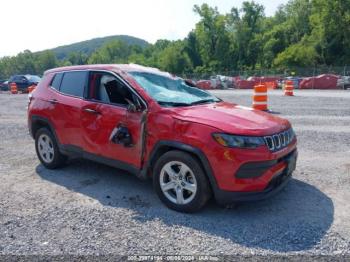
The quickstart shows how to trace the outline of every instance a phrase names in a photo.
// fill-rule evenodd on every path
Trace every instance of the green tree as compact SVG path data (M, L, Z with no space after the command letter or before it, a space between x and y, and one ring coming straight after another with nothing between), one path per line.
M35 61L35 56L28 50L26 50L21 53L19 53L15 58L16 68L17 73L26 74L36 74Z
M185 45L184 49L188 56L192 64L193 68L195 68L201 66L202 66L202 61L201 56L199 50L199 44L194 31L191 31L185 40L184 46Z
M43 74L43 72L49 69L57 67L59 64L57 59L55 55L52 51L42 51L44 52L40 52L36 57L35 62L35 66L37 74Z
M88 60L88 56L85 54L81 52L72 52L68 55L68 59L67 59L70 63L72 65L81 65L86 64Z
M227 54L229 53L230 43L228 33L226 29L227 21L227 17L219 13L217 8L210 7L206 4L202 4L201 6L195 5L194 8L194 12L200 16L201 20L196 24L195 31L195 36L198 41L199 52L204 66L208 68L213 71L222 70L230 66L230 58Z
M241 8L232 8L228 14L221 14L216 7L212 7L207 4L195 5L193 9L200 19L193 29L184 40L171 41L162 39L153 44L142 47L138 45L129 45L122 41L111 41L96 50L88 57L86 49L83 44L78 52L73 52L58 61L54 53L47 51L33 53L28 50L23 51L16 56L0 58L0 78L7 78L13 74L24 73L41 74L49 68L66 65L71 65L105 63L135 63L164 69L178 74L191 72L212 74L221 71L241 69L274 68L282 68L321 65L344 65L350 63L350 0L290 0L287 4L281 5L273 16L265 17L263 6L253 1L243 1Z
M92 54L88 60L89 65L90 64L98 64L119 63L126 63L130 54L131 54L131 48L125 43L119 40L115 41L109 42L103 46Z
M177 41L170 44L160 53L159 58L159 64L161 69L177 74L182 74L182 73L191 71L192 67L190 60L187 54L184 50L185 49L184 44L182 41Z
M310 39L314 41L317 50L321 57L321 62L325 64L339 64L341 65L350 63L350 0L334 0L330 1L326 0L312 0L312 14L310 17L312 27L312 31Z
M6 79L10 77L15 71L16 73L16 66L15 57L10 57L6 56L8 57L3 57L0 61L0 78L2 79Z
M146 48L145 48L143 52L144 56L144 61L143 65L155 67L160 67L160 60L159 56L164 49L168 47L171 43L171 41L162 39L159 40L158 39L154 45L150 45Z
M262 23L265 16L264 13L264 7L258 4L253 1L249 2L243 2L242 7L239 11L235 8L233 8L228 16L230 23L229 27L231 30L231 40L232 44L231 46L235 55L237 62L237 67L242 68L254 68L258 60L259 54L261 51L261 45L260 40L261 36L259 35L262 31Z
M291 67L303 67L314 66L317 62L319 57L314 46L306 43L303 40L302 42L295 44L291 45L286 49L282 52L278 54L276 58L274 60L274 65L277 67L282 67L286 68Z

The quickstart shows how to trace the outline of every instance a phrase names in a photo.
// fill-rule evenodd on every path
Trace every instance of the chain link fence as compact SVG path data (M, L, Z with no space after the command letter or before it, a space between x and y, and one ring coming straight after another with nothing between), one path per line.
M181 76L185 79L189 79L195 83L205 81L211 81L211 88L238 88L237 87L236 81L258 81L264 79L275 81L279 81L278 86L281 86L281 82L286 79L291 79L295 81L296 88L299 88L300 83L305 79L303 83L308 80L311 82L307 85L306 83L307 88L322 88L318 82L322 82L322 77L324 77L330 81L329 78L332 78L333 83L331 88L336 88L343 89L350 88L350 66L318 66L316 67L303 68L299 67L284 69L270 69L248 70L238 70L232 71L226 70L218 72L209 73L196 73L184 74ZM233 82L231 83L225 84L225 82ZM209 88L203 88L206 89L211 89Z
M246 79L250 77L280 77L282 78L291 76L304 77L313 77L324 74L332 74L342 76L350 76L350 66L320 66L316 67L302 68L278 69L270 69L248 70L235 70L233 71L225 70L217 72L207 73L195 73L183 74L183 78L194 79L210 79L210 77L220 75L234 77L241 77L242 79Z

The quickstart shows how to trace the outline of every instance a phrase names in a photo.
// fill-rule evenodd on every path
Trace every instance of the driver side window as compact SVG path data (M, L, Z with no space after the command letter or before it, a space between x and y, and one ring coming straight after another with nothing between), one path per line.
M121 105L126 107L130 102L134 104L134 99L133 94L128 87L124 84L117 78L111 74L106 73L102 72L91 72L89 78L89 87L88 98L94 100L104 103Z

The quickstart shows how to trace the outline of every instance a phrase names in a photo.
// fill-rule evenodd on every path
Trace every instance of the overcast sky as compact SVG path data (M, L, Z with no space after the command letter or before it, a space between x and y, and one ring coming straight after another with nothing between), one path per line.
M15 0L0 0L0 57L7 55L14 55L26 49L33 51L38 51L89 39L104 36L124 34L141 38L153 44L158 39L166 39L173 40L185 37L199 19L197 15L193 13L193 5L205 2L212 6L217 6L222 13L227 12L234 6L241 7L242 0L113 0ZM287 2L287 0L255 0L265 6L265 13L272 16L279 5Z

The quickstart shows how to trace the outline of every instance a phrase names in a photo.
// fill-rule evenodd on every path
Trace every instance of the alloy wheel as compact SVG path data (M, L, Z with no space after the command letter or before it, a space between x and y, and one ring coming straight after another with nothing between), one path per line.
M197 190L197 182L192 170L188 166L182 162L178 161L171 161L164 165L160 173L160 186L162 191L168 200L176 204L183 205L190 203L194 198L196 194Z
M51 139L48 135L44 134L41 134L38 139L38 151L40 155L40 156L44 162L48 163L48 164L52 162L54 158L54 148L53 143Z

